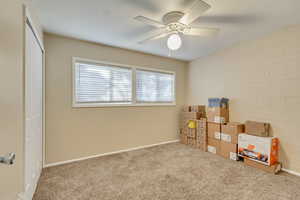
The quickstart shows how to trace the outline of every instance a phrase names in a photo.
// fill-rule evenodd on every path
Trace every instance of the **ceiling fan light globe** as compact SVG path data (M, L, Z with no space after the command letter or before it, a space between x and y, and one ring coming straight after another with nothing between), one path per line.
M181 47L182 43L182 41L179 35L177 34L173 34L171 35L170 35L167 41L167 45L170 50L177 50Z

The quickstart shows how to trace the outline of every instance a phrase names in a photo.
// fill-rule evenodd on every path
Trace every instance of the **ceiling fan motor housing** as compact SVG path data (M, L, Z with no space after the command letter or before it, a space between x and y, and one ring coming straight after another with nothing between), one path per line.
M164 15L162 21L163 19L163 23L166 25L168 30L170 31L179 32L184 32L186 28L187 29L189 28L188 26L179 22L179 21L182 17L185 14L179 11L173 11Z
M167 25L173 23L178 23L178 22L182 17L185 14L179 11L173 11L171 12L170 12L164 15L162 20L165 25Z

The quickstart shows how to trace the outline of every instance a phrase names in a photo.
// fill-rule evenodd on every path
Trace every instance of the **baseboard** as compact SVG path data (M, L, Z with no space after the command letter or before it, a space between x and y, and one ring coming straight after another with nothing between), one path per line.
M297 172L283 168L282 167L282 171L286 172L290 174L295 175L300 177L300 173L298 172Z
M79 158L75 159L69 160L58 162L47 164L43 167L45 168L55 166L62 165L64 164L76 162L93 158L95 158L110 155L126 152L142 149L165 144L174 143L179 142L179 140L173 140L169 141L153 144L141 146L136 147L122 150L100 154L84 157Z

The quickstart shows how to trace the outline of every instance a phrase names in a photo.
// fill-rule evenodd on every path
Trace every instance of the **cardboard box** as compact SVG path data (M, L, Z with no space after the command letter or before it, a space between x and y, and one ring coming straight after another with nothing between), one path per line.
M245 124L245 132L248 134L257 136L268 137L269 135L270 124L268 123L252 121L246 121Z
M248 158L269 166L274 164L278 162L278 154L279 142L278 138L274 137L263 137L255 136L247 134L239 134L238 139L238 152L239 156Z
M180 138L180 142L183 144L187 145L188 143L188 137L185 135L181 135Z
M184 144L188 144L188 138L186 133L184 133L183 129L180 129L180 143Z
M228 108L214 107L208 107L207 110L207 116L208 122L222 123L226 123L229 122L229 110Z
M202 128L208 129L207 128L207 119L206 118L202 118L196 121L197 123L197 128L201 129Z
M187 145L190 145L191 144L191 140L188 136L187 141Z
M222 124L221 127L221 140L227 142L234 144L238 144L238 134L243 133L244 133L244 125L240 123L236 122L228 122L230 123Z
M188 137L188 145L193 146L191 147L196 147L196 138L192 138Z
M238 146L237 144L227 143L229 142L220 141L220 150L218 154L223 157L229 159L237 161L238 160L238 156L237 151Z
M195 127L194 129L188 128L188 137L192 138L196 138L197 134Z
M188 133L188 128L186 127L182 128L180 128L180 129L181 132L179 133L187 135Z
M182 132L186 135L191 138L196 138L197 134L197 132L195 128L193 129L187 127L183 127L185 128L182 128Z
M204 118L201 119L196 121L197 138L197 148L202 149L200 150L206 151L207 143L207 120Z
M207 137L197 137L197 147L202 150L205 151L207 150L206 146L207 148Z
M191 110L191 106L185 105L184 104L182 111L185 112L190 112Z
M214 154L219 154L220 148L220 140L216 140L212 138L208 138L207 147L207 151Z
M206 119L199 119L201 120L196 120L196 127L197 133L197 137L205 137L203 136L207 137L207 124Z
M207 151L207 137L204 141L203 138L197 138L196 143L196 147L201 150L203 151Z
M197 129L196 127L197 133L197 144L199 148L205 151L206 151L207 141L207 127L205 122L205 125L203 121L204 120L197 120ZM204 121L206 122L206 120Z
M190 120L186 119L181 119L180 122L180 128L184 128L188 127L188 124Z
M263 170L264 171L269 173L276 174L281 171L281 163L278 163L278 162L270 166L267 166L265 165L249 159L247 159L245 157L244 162L245 164L252 167Z
M190 105L191 112L197 112L206 113L206 106L204 105L192 105L191 107Z
M203 118L203 113L197 112L182 112L182 120L197 120L201 118Z
M219 140L221 139L221 124L209 122L208 121L207 126L208 138L211 138Z
M207 120L204 118L199 119L201 120L196 120L196 128L199 129L205 129L206 131L207 127Z

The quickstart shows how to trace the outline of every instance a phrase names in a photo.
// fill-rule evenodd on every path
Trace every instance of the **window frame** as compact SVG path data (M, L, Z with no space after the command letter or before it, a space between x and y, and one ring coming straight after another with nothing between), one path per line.
M141 107L154 106L176 106L176 72L147 67L143 67L131 65L116 63L111 62L88 59L77 57L72 57L72 106L73 108L96 107L138 107L143 106ZM132 101L128 103L124 102L125 103L96 103L98 102L92 103L76 102L76 63L79 63L78 62L90 64L101 65L108 65L112 66L128 68L132 70ZM137 103L136 100L136 71L137 69L149 71L154 72L158 72L171 74L174 76L173 93L174 97L174 101L165 103L161 102L155 103L156 102L144 103Z

